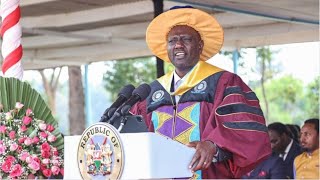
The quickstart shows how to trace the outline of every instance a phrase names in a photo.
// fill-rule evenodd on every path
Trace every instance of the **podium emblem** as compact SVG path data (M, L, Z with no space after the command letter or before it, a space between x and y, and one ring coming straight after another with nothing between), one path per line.
M103 123L98 123L91 126L84 131L81 137L78 148L78 165L80 173L83 179L120 179L123 170L124 162L123 148L120 137L117 130L113 126L109 124Z

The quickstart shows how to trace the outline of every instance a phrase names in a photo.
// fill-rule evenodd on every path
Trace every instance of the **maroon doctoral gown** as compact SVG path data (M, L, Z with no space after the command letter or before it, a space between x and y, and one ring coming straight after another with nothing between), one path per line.
M251 170L271 153L271 148L264 117L257 98L254 92L236 75L200 61L186 76L180 87L175 92L170 91L172 83L173 73L169 73L150 84L151 88L151 92L147 99L139 103L130 110L134 114L138 114L143 116L150 131L180 142L184 144L193 141L204 141L208 140L216 144L222 151L230 154L229 158L218 158L218 162L212 162L208 169L196 172L195 177L200 178L239 178L243 175ZM175 102L174 95L180 95L180 102Z

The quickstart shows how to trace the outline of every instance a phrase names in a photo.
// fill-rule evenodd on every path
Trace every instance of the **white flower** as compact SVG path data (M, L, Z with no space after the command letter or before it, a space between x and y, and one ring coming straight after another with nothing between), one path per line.
M28 137L24 140L24 144L27 146L31 145L32 143L32 139Z
M49 164L50 160L47 158L46 158L42 160L42 163L46 165Z
M20 110L24 105L22 103L18 102L16 102L15 107L16 109Z
M32 160L33 160L31 155L27 157L26 160L26 161L28 164L32 162Z
M18 147L19 146L15 143L14 143L10 145L10 151L15 151Z
M50 162L54 165L57 165L58 167L59 163L59 160L55 160L57 159L53 160Z
M13 117L11 113L12 112L7 112L6 115L5 119L8 121L9 120L13 119Z
M53 135L49 135L48 137L48 141L51 142L57 141L56 140L57 138Z
M46 129L47 124L46 126L46 124L41 122L40 124L39 122L39 129L43 131L47 130Z

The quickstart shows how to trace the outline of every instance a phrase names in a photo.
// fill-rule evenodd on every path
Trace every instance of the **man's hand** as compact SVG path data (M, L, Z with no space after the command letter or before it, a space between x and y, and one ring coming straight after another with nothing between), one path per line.
M200 170L207 169L210 165L212 163L213 157L216 153L217 151L216 147L212 142L208 141L195 141L188 143L187 146L196 148L196 151L190 163L189 168L194 172L198 170Z

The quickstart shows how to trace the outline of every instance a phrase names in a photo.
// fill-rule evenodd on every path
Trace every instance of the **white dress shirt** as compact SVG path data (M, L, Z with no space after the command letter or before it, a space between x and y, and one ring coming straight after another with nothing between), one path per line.
M198 62L186 75L182 78L177 74L175 70L174 70L173 74L174 84L174 90L175 92L177 88L178 90L178 88L185 80L189 74L192 70L194 68L200 64ZM179 101L181 96L177 95L175 95L175 97L176 105Z
M292 138L291 140L287 147L286 148L284 153L279 155L279 157L280 157L285 161L286 158L288 153L290 150L293 143L293 142Z
M184 81L186 76L182 77L184 78L179 77L179 76L176 72L175 70L173 74L174 82L174 92ZM175 98L176 104L178 103L181 96L177 95L175 95Z

